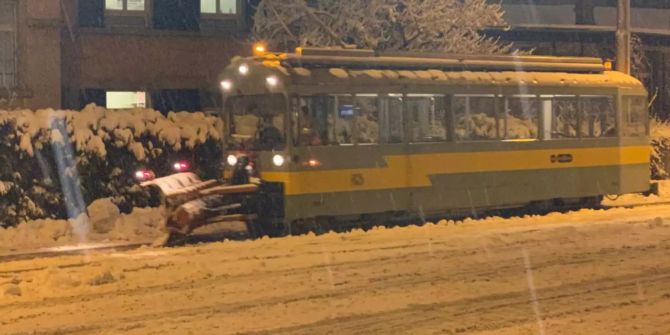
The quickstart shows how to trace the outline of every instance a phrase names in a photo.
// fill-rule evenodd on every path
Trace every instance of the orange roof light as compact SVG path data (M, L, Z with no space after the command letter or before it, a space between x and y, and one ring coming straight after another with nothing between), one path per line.
M603 64L605 68L606 71L612 71L613 67L613 62L610 60L605 60Z
M254 44L253 48L253 52L254 56L263 56L265 55L267 51L267 47L265 43L261 42L258 42Z

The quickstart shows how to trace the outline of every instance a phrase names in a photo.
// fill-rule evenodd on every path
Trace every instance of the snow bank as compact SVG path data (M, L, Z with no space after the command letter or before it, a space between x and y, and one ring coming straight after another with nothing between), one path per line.
M117 206L109 199L101 199L93 202L88 208L88 214L90 225L94 232L102 234L110 232L114 227L115 222L120 218L120 212Z
M0 228L0 253L4 253L21 250L34 250L42 248L51 248L60 246L102 242L136 242L141 243L150 242L162 235L164 226L164 211L159 208L134 209L131 214L121 215L118 208L108 199L104 199L94 202L88 209L88 216L84 215L76 220L37 220L23 223L16 226L4 229ZM84 229L78 225L85 225Z

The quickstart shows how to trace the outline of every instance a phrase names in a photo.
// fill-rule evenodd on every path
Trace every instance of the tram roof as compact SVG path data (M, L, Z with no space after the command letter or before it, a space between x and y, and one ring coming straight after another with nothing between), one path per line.
M272 74L281 76L282 80L290 85L343 84L350 82L376 84L374 83L395 84L492 86L513 86L594 87L644 88L642 83L634 77L615 71L608 71L599 58L530 56L449 56L437 54L409 53L381 54L365 50L336 50L308 49L296 54L269 54L246 58L235 58L224 74L222 78L237 81L243 81L237 70L241 64L245 64L263 76ZM247 80L253 81L255 76L250 76Z
M470 55L421 52L393 51L394 52L360 49L323 48L298 48L295 54L285 54L281 62L284 66L293 67L318 68L325 67L337 67L357 69L420 70L438 69L445 71L506 71L592 73L601 73L607 70L602 59L591 57L565 57L543 56L513 55Z

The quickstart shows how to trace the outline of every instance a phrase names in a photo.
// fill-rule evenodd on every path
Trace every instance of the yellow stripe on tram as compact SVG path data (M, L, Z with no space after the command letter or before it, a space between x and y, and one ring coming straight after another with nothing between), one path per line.
M596 167L605 166L648 164L650 159L650 146L629 147L589 148L511 151L419 154L386 156L387 167L284 172L262 172L262 177L268 181L285 183L285 195L294 195L359 191L422 187L431 187L430 176L450 174L555 169ZM557 158L552 161L552 156L557 157L568 154L572 160L559 162Z

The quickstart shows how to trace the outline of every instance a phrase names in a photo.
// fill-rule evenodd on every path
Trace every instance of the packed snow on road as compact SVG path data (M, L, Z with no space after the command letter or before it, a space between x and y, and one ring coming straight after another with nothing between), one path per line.
M626 209L590 210L506 219L494 218L456 222L445 220L420 226L386 228L338 234L312 235L250 241L232 241L170 249L146 247L131 251L0 262L0 328L2 334L117 334L402 334L669 334L670 270L665 261L670 255L670 204Z

